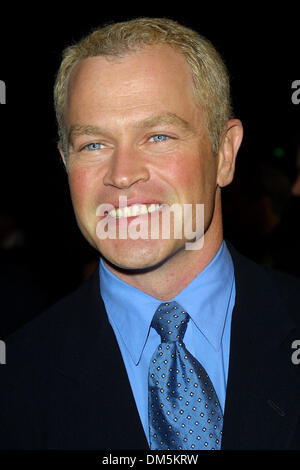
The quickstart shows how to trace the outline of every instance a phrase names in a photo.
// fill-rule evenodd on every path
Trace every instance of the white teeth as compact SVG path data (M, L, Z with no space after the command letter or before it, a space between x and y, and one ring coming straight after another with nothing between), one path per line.
M127 217L132 216L136 216L141 214L139 214L139 210L140 210L138 205L134 205L131 207L127 207L128 211L127 213ZM124 212L124 216L126 216L125 210ZM142 213L141 211L140 213Z
M151 204L148 208L148 212L150 213L156 210L157 210L156 207L158 205L154 204Z
M147 205L143 204L134 204L134 205L127 207L114 209L108 213L110 216L116 218L122 218L136 216L156 211L162 208L163 206L164 205L156 204L150 204L147 208Z

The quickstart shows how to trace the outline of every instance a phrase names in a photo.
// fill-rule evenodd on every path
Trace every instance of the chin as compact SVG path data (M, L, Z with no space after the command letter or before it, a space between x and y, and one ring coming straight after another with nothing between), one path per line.
M126 270L150 271L163 264L176 250L164 242L170 242L170 240L157 240L150 243L144 240L137 240L131 242L129 247L127 242L123 244L119 241L118 246L110 247L102 245L98 247L98 249L107 262L117 269Z

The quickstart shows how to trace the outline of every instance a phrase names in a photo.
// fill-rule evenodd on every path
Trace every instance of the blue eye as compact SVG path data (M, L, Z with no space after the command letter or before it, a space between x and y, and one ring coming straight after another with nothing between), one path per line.
M89 149L87 150L92 150L92 151L101 149L102 148L102 144L98 143L90 143L92 144L88 144L85 148Z
M158 135L152 136L150 139L150 140L153 139L153 142L157 143L166 141L169 137L165 135L159 134Z

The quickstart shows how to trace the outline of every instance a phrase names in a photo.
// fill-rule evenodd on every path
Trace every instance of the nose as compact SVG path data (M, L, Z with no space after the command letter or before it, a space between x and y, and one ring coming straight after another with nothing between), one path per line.
M137 151L133 149L118 148L120 149L115 149L114 153L109 160L108 166L103 178L103 182L105 186L113 186L120 189L127 189L139 182L145 182L150 178L149 171L142 155Z

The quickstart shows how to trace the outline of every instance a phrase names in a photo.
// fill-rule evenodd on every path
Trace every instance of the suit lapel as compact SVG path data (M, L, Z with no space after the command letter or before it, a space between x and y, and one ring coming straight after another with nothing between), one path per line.
M85 414L98 415L99 428L93 428L89 431L89 426L86 426L86 432L92 432L90 436L81 436L88 442L94 442L96 434L98 441L98 448L107 449L147 449L147 443L125 368L114 333L109 323L103 302L100 294L98 268L91 278L80 291L80 296L74 306L72 336L66 338L64 348L57 361L56 366L57 372L76 380L78 384L78 393L85 401L85 410L90 410ZM89 415L81 418L89 420Z
M291 344L299 335L293 322L286 311L279 294L274 288L267 275L255 265L237 254L233 248L229 246L234 262L236 286L236 301L232 318L230 356L222 445L222 449L281 449L288 448L292 438L298 418L298 399L300 382L296 374L296 369L291 360Z

